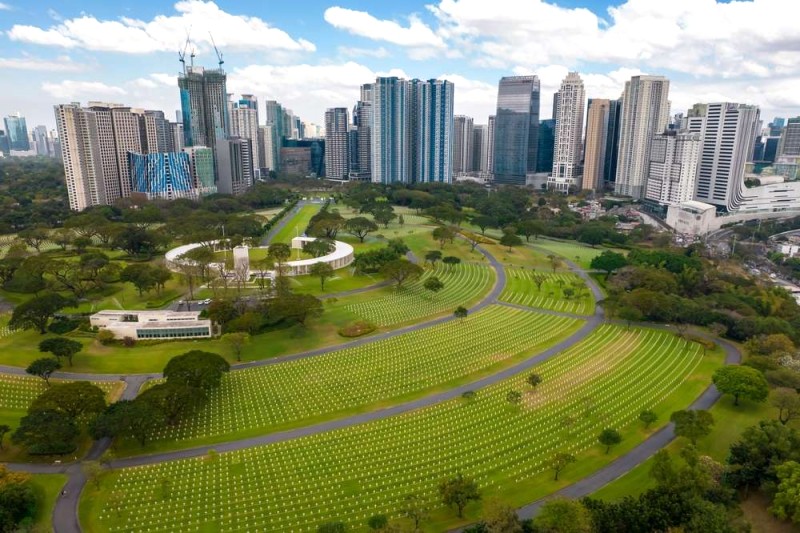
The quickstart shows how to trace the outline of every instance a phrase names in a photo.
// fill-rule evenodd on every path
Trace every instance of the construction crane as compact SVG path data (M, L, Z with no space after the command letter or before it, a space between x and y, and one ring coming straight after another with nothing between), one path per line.
M218 64L220 69L221 69L224 62L222 53L219 52L218 48L217 48L213 38L213 35L209 31L209 35L211 39L212 45L213 46L218 59Z
M190 34L187 30L187 35L185 43L183 49L178 52L179 57L179 61L182 65L184 74L186 73L186 69L185 58L186 52L190 43Z

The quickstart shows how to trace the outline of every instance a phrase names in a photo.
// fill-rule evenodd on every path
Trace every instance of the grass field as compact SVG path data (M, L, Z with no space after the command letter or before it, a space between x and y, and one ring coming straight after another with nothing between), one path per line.
M504 368L569 336L582 324L578 320L494 306L459 321L453 321L370 344L293 362L233 372L225 376L221 387L213 392L209 404L197 415L173 428L165 428L145 451L184 447L255 435L365 411L409 400L431 392L471 381ZM133 453L142 451L137 444L128 446Z
M321 208L321 204L308 204L299 208L298 212L294 215L282 229L273 237L272 242L290 244L293 238L304 233L308 225L310 220Z
M52 512L57 498L62 488L65 484L67 480L67 476L62 474L38 474L31 477L32 484L38 498L37 506L37 510L31 532L34 533L49 533L53 531L52 516Z
M556 254L576 263L582 268L587 269L591 268L591 260L609 248L601 247L594 248L574 241L562 241L552 240L545 238L541 238L530 242L530 244L537 248ZM625 250L613 249L617 252L627 254Z
M535 367L544 380L534 392L526 383L524 374L479 391L473 399L458 399L388 419L280 443L217 455L119 470L106 475L99 490L87 489L81 503L82 526L92 531L172 531L177 523L202 531L313 531L321 522L336 519L361 527L369 516L378 512L396 516L407 494L417 494L432 510L426 531L441 531L455 525L454 514L438 504L437 482L458 472L476 478L486 498L496 494L512 505L519 505L542 496L598 468L641 441L647 434L635 420L642 409L654 408L664 421L667 412L688 405L707 385L710 374L721 362L721 353L704 356L697 345L688 345L670 333L605 325L571 349ZM547 466L554 453L561 451L576 453L578 460L555 483ZM625 441L606 456L595 440L603 427L620 428ZM511 389L523 393L519 404L511 404L506 397ZM469 507L465 520L475 520L479 506Z
M594 301L592 295L581 278L575 274L567 272L563 272L555 274L547 272L538 272L527 269L510 268L506 270L506 285L500 296L500 300L516 304L584 315L591 315L594 311ZM541 289L535 282L535 276L542 276ZM565 294L565 289L572 290L574 294L567 298Z

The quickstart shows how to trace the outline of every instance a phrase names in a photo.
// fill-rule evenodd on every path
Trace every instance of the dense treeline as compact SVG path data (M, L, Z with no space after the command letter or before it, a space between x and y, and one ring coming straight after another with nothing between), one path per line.
M37 157L35 158L10 158L0 159L0 234L12 233L41 224L48 225L59 224L68 217L69 213L63 167L59 161L49 158Z

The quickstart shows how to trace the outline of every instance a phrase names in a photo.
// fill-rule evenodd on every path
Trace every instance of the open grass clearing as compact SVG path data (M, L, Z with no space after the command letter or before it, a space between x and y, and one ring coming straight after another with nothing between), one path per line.
M291 244L291 240L296 237L304 234L312 217L321 209L321 204L307 204L300 207L294 215L289 220L283 228L275 234L272 240L273 243L282 243Z
M584 315L591 315L594 311L594 302L591 292L580 277L570 272L548 273L521 268L506 268L506 285L499 298L503 301L538 308ZM536 276L540 276L543 281L540 288L535 282ZM564 290L571 290L572 294L567 297Z

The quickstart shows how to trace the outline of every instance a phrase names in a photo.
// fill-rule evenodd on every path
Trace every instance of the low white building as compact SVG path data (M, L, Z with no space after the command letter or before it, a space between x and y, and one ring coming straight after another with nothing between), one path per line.
M200 311L193 311L179 312L167 310L141 311L131 310L104 310L90 316L91 326L112 332L116 338L121 339L127 337L138 340L153 339L167 339L208 338L214 336L214 329L210 320L199 318Z
M666 223L678 233L682 234L697 235L702 235L708 232L714 226L716 218L716 207L712 205L694 200L690 200L679 204L670 205L667 212Z

